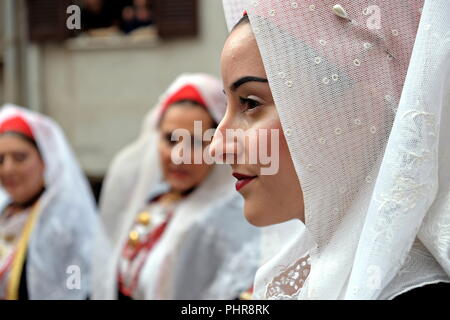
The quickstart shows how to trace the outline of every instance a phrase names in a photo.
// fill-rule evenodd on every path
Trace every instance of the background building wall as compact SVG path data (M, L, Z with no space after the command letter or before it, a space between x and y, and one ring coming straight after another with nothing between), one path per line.
M64 43L41 46L29 61L32 76L41 81L33 81L32 89L33 104L42 112L52 117L61 125L74 149L85 172L91 176L103 176L114 155L123 147L135 139L139 133L143 117L156 103L160 94L167 88L177 75L183 72L206 72L219 76L219 63L221 50L227 34L221 0L200 0L200 34L197 38L161 42L156 39L145 44L135 45L118 45L96 48L77 45L70 41Z

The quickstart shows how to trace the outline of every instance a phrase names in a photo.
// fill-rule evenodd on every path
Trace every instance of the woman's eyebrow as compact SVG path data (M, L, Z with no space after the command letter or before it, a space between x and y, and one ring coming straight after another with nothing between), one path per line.
M262 78L251 76L246 76L241 78L236 81L230 86L230 90L232 91L236 91L238 87L248 82L268 82L268 80L264 78Z

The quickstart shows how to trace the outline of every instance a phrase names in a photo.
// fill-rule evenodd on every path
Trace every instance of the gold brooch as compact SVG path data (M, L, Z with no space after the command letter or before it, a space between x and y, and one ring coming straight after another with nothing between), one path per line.
M246 292L242 292L239 296L239 300L252 300L252 293L249 291L244 291Z
M145 212L145 211L139 214L137 218L137 222L142 225L147 226L151 223L151 214L149 212Z
M139 240L139 233L137 231L133 230L131 232L130 230L129 237L129 244L133 246L136 246L138 244Z

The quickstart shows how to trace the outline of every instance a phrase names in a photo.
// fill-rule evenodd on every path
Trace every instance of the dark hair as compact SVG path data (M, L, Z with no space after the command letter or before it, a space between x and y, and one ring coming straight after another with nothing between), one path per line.
M249 24L250 22L249 18L247 14L244 14L240 19L234 26L231 31L231 32L233 31L239 26L243 24Z
M188 104L192 104L198 106L203 107L207 109L207 107L203 104L198 101L190 99L183 99L176 101L172 103L169 107L176 104L184 104L184 105Z
M208 109L208 107L201 103L197 101L189 99L184 99L173 102L169 105L161 116L158 122L158 127L160 126L164 117L164 116L168 109L175 105L182 107L188 106L192 106L204 108L210 115L213 123L211 127L212 128L217 128L218 124L211 115Z
M2 133L1 132L0 137L3 136L7 135L14 136L18 137L32 145L38 152L39 154L40 152L40 151L36 142L34 139L20 132L16 131L6 131Z

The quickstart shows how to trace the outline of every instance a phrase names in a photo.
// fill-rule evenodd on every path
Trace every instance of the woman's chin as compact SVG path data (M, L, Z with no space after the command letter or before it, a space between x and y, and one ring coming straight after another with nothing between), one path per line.
M11 200L15 203L19 204L21 203L25 203L31 199L29 197L25 197L21 195L11 195Z
M168 184L170 184L172 190L180 193L184 193L185 192L191 188L191 185L189 184L179 183L173 182Z
M265 218L268 214L270 217L270 211L269 213L265 212L262 210L253 207L252 204L245 201L244 210L244 215L247 221L251 224L256 227L263 227L273 224Z
M19 193L16 188L7 188L6 186L5 190L13 201L18 201L22 199L23 197L23 196L20 191Z

